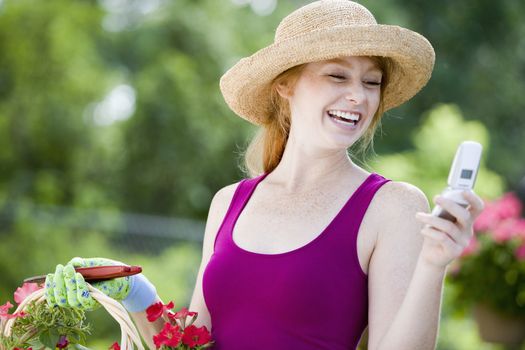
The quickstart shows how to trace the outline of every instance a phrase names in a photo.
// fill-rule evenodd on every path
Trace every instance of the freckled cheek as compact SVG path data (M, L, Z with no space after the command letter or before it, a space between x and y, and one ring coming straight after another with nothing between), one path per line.
M368 106L370 110L370 112L374 112L375 115L375 111L378 109L380 101L380 93L378 92L373 92L373 91L368 94Z

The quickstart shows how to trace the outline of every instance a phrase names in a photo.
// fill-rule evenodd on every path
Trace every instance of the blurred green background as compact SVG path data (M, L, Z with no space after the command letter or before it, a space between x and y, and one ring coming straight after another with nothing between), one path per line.
M200 260L204 224L211 199L218 189L247 176L239 170L240 155L256 128L233 114L224 103L218 87L219 77L236 61L271 43L276 26L287 13L311 1L255 0L0 0L0 304L12 298L12 293L25 276L45 273L74 256L104 256L143 266L164 300L175 300L176 307L188 306ZM386 114L375 141L377 156L370 154L365 166L395 180L409 182L421 188L430 198L443 189L457 144L467 138L484 144L484 158L475 191L489 199L516 187L525 174L525 97L525 2L521 0L493 1L484 0L440 1L402 0L362 1L381 23L401 25L420 32L430 40L436 51L436 67L428 86L410 102ZM438 349L500 349L481 342L469 313L455 308L447 296L454 291L446 285ZM99 310L90 315L95 329L93 348L106 348L119 338L117 325Z

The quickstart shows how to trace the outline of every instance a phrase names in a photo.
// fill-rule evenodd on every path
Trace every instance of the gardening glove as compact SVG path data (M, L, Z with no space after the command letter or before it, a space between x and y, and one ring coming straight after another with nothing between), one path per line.
M59 264L56 268L55 273L47 275L45 284L46 298L49 305L56 306L78 308L86 310L93 310L99 307L99 303L92 298L87 288L87 285L82 275L74 270L75 267L86 267L112 265L121 265L121 262L103 258L92 258L86 259L75 257L64 266ZM92 286L98 289L111 298L122 301L122 303L127 310L133 312L143 311L156 300L156 289L147 279L143 274L130 276L117 278L105 281L92 283Z

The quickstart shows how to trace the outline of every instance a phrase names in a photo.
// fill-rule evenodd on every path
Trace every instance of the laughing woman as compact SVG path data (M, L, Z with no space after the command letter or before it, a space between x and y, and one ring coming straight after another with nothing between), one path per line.
M254 349L342 350L355 349L366 327L369 331L368 349L435 349L438 330L443 281L448 264L460 255L472 235L472 223L482 209L482 200L472 192L464 194L470 205L466 208L440 197L435 201L458 219L456 223L429 215L429 202L418 188L407 183L391 181L376 173L370 173L353 163L346 150L358 143L363 148L369 146L383 113L409 100L429 81L434 63L434 49L423 36L398 26L380 25L365 7L349 0L324 0L308 4L284 18L277 29L274 43L239 61L221 78L220 87L226 102L237 115L261 128L245 154L249 177L218 191L211 203L204 239L201 264L189 309L199 313L197 324L211 328L216 350ZM158 299L153 285L141 275L124 282L122 292L107 292L113 297L123 300L151 347L151 336L163 325L147 323L144 309ZM60 295L60 289L49 282L48 295ZM64 273L61 265L51 280ZM78 288L83 288L81 279L77 279Z

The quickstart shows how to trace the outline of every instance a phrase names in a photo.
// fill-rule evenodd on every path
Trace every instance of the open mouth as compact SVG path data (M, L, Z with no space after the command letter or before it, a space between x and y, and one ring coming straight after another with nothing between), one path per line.
M333 119L337 122L346 124L347 125L352 125L354 126L358 124L360 120L361 119L359 114L355 113L348 112L335 110L331 110L327 111L328 116Z

